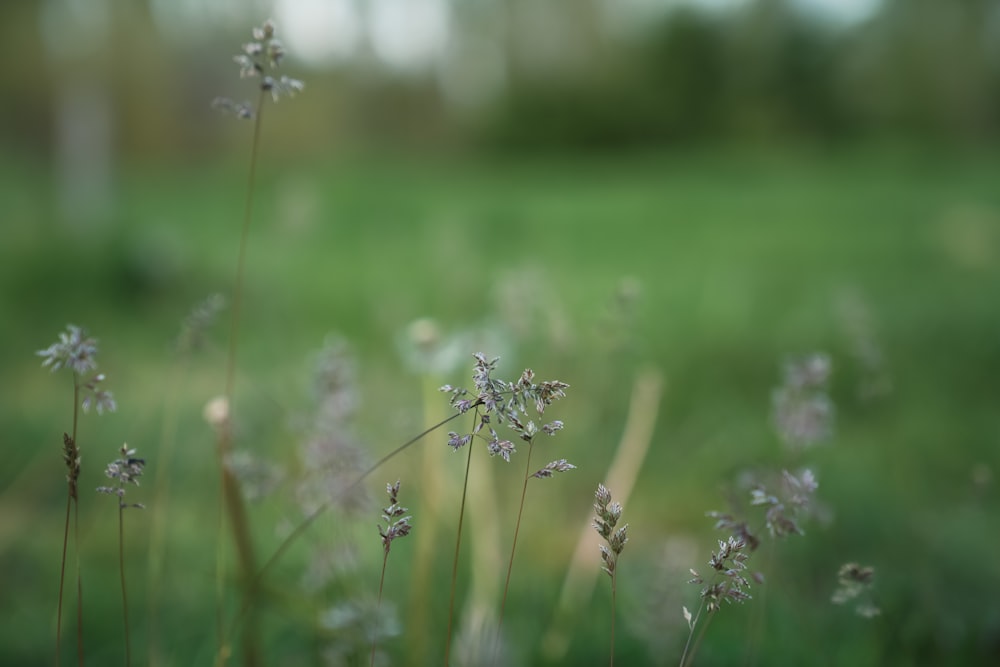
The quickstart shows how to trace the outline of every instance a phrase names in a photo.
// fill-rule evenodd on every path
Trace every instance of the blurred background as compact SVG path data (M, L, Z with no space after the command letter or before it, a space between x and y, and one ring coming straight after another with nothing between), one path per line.
M497 376L514 381L525 367L572 385L567 398L545 412L567 428L537 444L533 464L567 457L578 469L530 484L504 623L504 665L605 664L610 646L610 591L589 526L596 483L616 481L631 535L618 575L616 657L621 664L678 665L699 596L687 568L704 569L720 537L706 511L747 512L752 484L809 467L820 483L804 535L766 543L751 561L767 578L747 604L723 607L700 645L697 664L996 664L1000 661L999 548L1000 390L1000 5L990 0L500 0L41 0L0 4L0 338L4 390L0 408L0 664L52 664L65 499L61 436L72 423L72 377L42 369L38 355L71 322L100 339L99 363L120 406L115 414L80 418L84 489L95 488L124 440L148 460L147 478L128 494L150 508L125 514L133 653L139 664L207 664L217 642L216 549L219 539L217 457L202 406L223 391L230 312L224 308L211 328L188 315L211 295L232 293L254 124L211 110L212 98L256 99L255 80L241 80L234 58L264 18L273 18L287 53L279 72L305 82L304 92L263 108L235 404L240 471L262 561L311 507L305 489L332 488L450 412L440 384L471 385L472 352L501 357ZM433 664L442 660L463 460L438 432L377 470L355 501L324 516L279 564L256 622L265 665L366 664L382 549L376 530L385 483L401 478L415 533L393 546L381 616L380 664ZM496 620L523 476L523 446L508 465L478 446L459 583L453 664L478 664ZM86 665L121 661L123 653L115 501L83 492L80 507ZM831 603L841 564L873 565L875 619ZM789 363L820 358L830 372L796 400L811 431L788 435ZM63 661L73 657L74 603L66 602ZM192 329L205 336L197 350L175 342Z

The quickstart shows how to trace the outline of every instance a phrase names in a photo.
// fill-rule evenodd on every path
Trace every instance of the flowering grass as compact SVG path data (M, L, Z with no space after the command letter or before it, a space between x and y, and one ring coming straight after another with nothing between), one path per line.
M629 180L565 164L566 181L531 184L531 169L474 173L394 166L325 179L321 208L332 217L358 221L348 232L333 225L292 233L262 228L262 245L291 248L296 261L262 266L256 280L262 297L295 294L255 315L248 300L243 367L254 391L279 399L278 421L294 420L300 359L334 323L357 346L363 401L356 420L376 457L422 427L406 407L416 403L412 386L392 353L396 330L428 311L457 328L501 310L481 285L455 285L453 256L475 256L473 239L493 228L483 220L525 221L536 249L497 234L495 252L538 264L563 313L537 312L527 333L506 332L517 356L574 384L565 419L572 425L574 474L530 493L528 511L554 513L553 521L528 520L509 599L507 630L516 650L529 657L538 643L534 622L555 595L571 544L624 421L622 368L640 353L666 369L670 387L647 464L628 507L633 533L621 583L617 662L658 664L648 639L635 634L638 579L658 561L648 545L677 536L695 535L702 570L717 538L701 513L720 504L718 488L743 466L766 463L779 474L788 452L773 438L767 418L778 363L790 352L823 345L834 361L838 425L832 445L809 453L834 518L777 554L781 580L767 579L769 624L758 654L760 665L786 660L803 664L836 633L844 664L928 661L985 664L989 617L978 592L993 579L971 561L992 538L996 462L982 435L992 422L986 369L992 353L980 338L996 325L992 300L995 271L972 260L953 240L980 233L966 214L947 215L956 199L993 204L971 166L933 177L888 175L876 193L862 178L873 166L859 159L856 178L823 165L800 171L773 165L758 171L754 187L734 183L726 198L712 197L725 173L747 173L739 162L710 169L666 160L656 165L632 164ZM96 262L76 264L81 276L48 295L55 323L42 327L35 309L8 295L12 318L27 328L11 333L3 358L18 391L4 408L12 442L42 442L39 425L69 423L56 378L27 379L8 347L28 355L67 319L91 323L115 351L115 388L129 387L128 440L156 461L144 442L156 440L149 418L158 403L159 356L191 296L158 303L138 322L133 309L88 291L119 252L108 247ZM212 642L193 629L212 628L212 598L191 601L183 594L191 578L211 584L211 569L199 556L212 531L187 531L212 503L200 407L211 394L210 374L196 368L183 400L175 483L193 492L175 503L170 538L176 563L162 608L162 629L180 662L203 662ZM42 584L12 574L43 550L57 581L58 544L35 529L51 512L34 470L46 464L40 453L11 447L4 502L19 537L5 533L5 604L17 605L16 628L4 630L2 662L27 665L51 653L52 598L40 605ZM182 185L184 176L143 186L140 175L129 175L126 187L141 209L175 211L192 245L206 247L180 287L204 295L226 271L211 258L231 255L231 243L202 218L220 207L215 195ZM895 389L888 399L871 399L866 366L852 367L857 343L840 338L840 284L867 302ZM910 612L906 633L879 632L832 602L840 566L851 561L875 567L882 616ZM310 636L286 630L310 626L311 607L269 590L266 608L302 615L269 614L261 636L266 657L297 656L310 665ZM634 337L641 349L609 350L600 333L620 276L631 274L643 285ZM741 660L746 622L760 592L750 602L724 607L701 645L696 665ZM118 605L90 592L85 599L87 653L121 645ZM564 665L605 654L609 646L603 589L594 595L600 619L579 618ZM83 488L95 487L102 472L90 453L118 445L118 422L82 421ZM276 506L272 498L251 506L262 554L275 549L290 508ZM88 591L115 591L118 573L88 567L87 505L80 526ZM683 230L629 222L646 215L643 204L701 222ZM313 532L275 570L276 581L295 580ZM919 588L903 584L885 565L901 561L931 574ZM260 439L260 452L280 460L291 438L280 428ZM414 211L413 226L401 225L392 236L377 226L398 208ZM413 256L430 258L407 285L385 266L404 266ZM650 194L666 173L695 182L681 192ZM427 599L432 631L443 636L446 610ZM844 232L843 219L867 218L864 242ZM600 222L629 205L642 209L611 230ZM472 220L460 236L444 214L458 211ZM659 617L687 632L678 604ZM447 589L451 567L432 571L434 588ZM406 591L405 560L399 559L389 571ZM378 199L366 177L395 193L393 202ZM403 476L410 506L420 505L415 481ZM406 654L386 643L394 664L407 664ZM905 540L885 540L884 525L896 526ZM93 308L94 320L75 315L76 302ZM33 269L13 255L9 264L27 276ZM323 535L334 530L332 521L313 525ZM676 663L682 640L665 653ZM378 544L364 559L378 566ZM939 624L941 606L956 623ZM510 518L518 500L503 497ZM364 285L356 290L333 289L336 284ZM194 193L181 207L176 192ZM818 228L800 232L803 218ZM132 629L141 647L142 623ZM330 272L317 280L317 264ZM63 254L56 240L46 249Z
M91 406L96 406L98 413L113 412L117 405L110 391L104 388L105 374L97 372L97 340L88 336L84 329L74 325L68 325L66 331L59 334L59 340L36 354L43 358L42 366L50 369L54 373L64 368L71 372L73 381L71 433L63 433L63 459L66 466L67 498L59 582L56 626L55 659L58 664L60 659L63 597L65 585L66 559L72 514L74 550L76 555L77 620L77 658L80 665L84 663L83 630L83 598L82 575L80 564L79 493L82 459L78 428L80 411L87 412Z

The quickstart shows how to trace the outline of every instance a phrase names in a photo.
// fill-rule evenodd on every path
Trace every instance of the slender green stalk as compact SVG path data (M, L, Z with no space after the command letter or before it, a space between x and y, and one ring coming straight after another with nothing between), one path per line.
M61 625L67 546L69 539L69 529L72 514L74 521L74 544L79 545L79 530L78 511L71 510L77 510L76 499L72 490L67 497L67 505L64 532L64 540L62 552L60 582L57 613L56 665L60 665ZM80 562L78 552L76 555L77 590L78 594L77 615L78 624L77 639L78 664L83 665L82 626L82 590Z
M71 516L72 500L72 496L67 493L67 499L65 523L64 528L64 539L62 551L60 580L57 609L57 635L56 642L55 663L57 667L60 663L61 626L63 597L67 548L69 537L69 529Z
M703 639L706 632L707 628L715 614L711 612L699 629L697 637L692 646L692 640L695 635L695 628L699 626L699 620L704 609L705 604L703 599L692 623L688 638L683 651L680 663L680 667L686 667L691 664Z
M255 595L255 574L257 569L252 537L244 501L237 478L226 464L233 447L233 415L238 346L246 268L247 246L252 218L261 125L266 92L261 88L255 117L243 221L240 237L237 264L236 279L233 291L232 314L226 378L225 396L228 413L218 432L217 449L222 505L228 518L243 580L248 589L247 594L251 608ZM224 564L220 544L217 549L217 615L219 626L219 659L224 664L228 648L222 620L221 584ZM250 627L243 635L244 661L247 665L258 665L259 649L254 628Z
M372 635L372 644L370 660L370 667L374 667L378 634L378 613L380 609L383 592L386 569L387 569L388 549L384 554L376 607L375 621L376 627L373 628Z
M449 604L449 610L445 648L444 665L448 667L449 663L454 617L454 609L460 549L468 486L469 472L471 465L472 445L468 444L469 450L464 478L458 525L453 563Z
M73 540L76 565L77 591L77 650L78 664L82 666L84 661L83 638L82 584L79 551L79 521L77 477L79 471L74 471L76 454L76 443L79 419L80 393L80 374L74 371L73 423L72 436L64 437L65 454L69 471L67 478L67 505L64 529L64 539L61 560L60 582L57 609L56 665L60 665L61 626L67 550L69 538L69 529L72 514L74 526Z
M57 667L60 663L61 635L61 626L67 551L72 510L75 506L77 495L75 487L76 483L71 474L67 475L67 502L64 529L64 537L61 560L60 575L60 581L57 608L57 634L55 650L55 663ZM77 434L79 395L79 381L78 374L74 371L73 426L69 442L64 441L64 448L69 447L71 442L74 448ZM70 456L66 452L63 456ZM67 466L71 462L67 460Z
M239 244L236 279L233 294L230 340L226 380L226 395L231 407L235 384L238 344L246 266L247 248L253 210L258 152L258 147L266 92L262 89L259 94L256 114L254 120L254 126L247 186L244 205L244 215Z
M611 585L612 595L611 610L610 633L610 650L609 667L613 667L614 663L615 647L616 608L617 570L615 570L611 576L612 581Z
M126 579L125 572L124 537L124 505L119 501L119 554L120 574L122 593L124 625L125 637L126 659L125 663L127 667L131 666L131 650L130 633Z
M82 579L79 552L79 518L78 499L74 505L74 539L76 555L77 591L78 596L77 601L77 652L78 664L83 667L84 661L83 634Z
M497 630L497 634L494 645L494 654L493 663L497 664L499 653L505 608L508 595L517 543L525 501L528 482L531 476L531 456L533 448L533 442L529 442L528 451L526 457L526 464L522 491L512 544L511 551L499 615Z

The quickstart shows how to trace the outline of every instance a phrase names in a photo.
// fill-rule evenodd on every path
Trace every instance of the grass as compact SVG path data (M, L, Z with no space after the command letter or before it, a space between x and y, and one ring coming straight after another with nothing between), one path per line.
M515 660L547 665L536 653L581 525L588 521L593 489L605 473L624 424L634 370L646 363L663 369L668 384L651 450L628 505L629 556L618 580L615 655L619 664L677 664L687 632L679 606L648 607L660 544L679 537L696 540L699 560L715 542L703 511L721 506L721 489L743 467L781 461L781 449L767 422L770 396L786 356L822 348L832 355L838 420L833 446L813 452L822 498L834 512L834 521L779 549L780 576L769 576L766 633L757 650L758 664L807 662L822 650L837 664L981 663L996 653L1000 622L980 592L1000 584L995 567L970 577L970 548L984 554L999 545L991 519L998 509L995 369L999 367L1000 197L995 188L996 161L982 157L907 154L873 150L839 155L712 153L592 160L544 158L458 163L401 159L261 166L241 340L238 400L259 430L255 453L287 460L288 420L304 398L307 355L334 329L358 351L362 397L357 424L375 459L424 427L419 378L405 370L397 352L400 334L416 317L433 316L446 331L487 326L504 333L503 367L510 373L525 365L572 384L572 395L557 415L568 424L557 445L580 469L530 493L503 629ZM99 486L102 454L125 439L156 466L162 399L155 388L173 364L166 348L192 305L231 282L233 227L243 177L228 166L129 167L120 180L118 220L84 237L57 226L44 203L45 173L3 169L12 197L0 254L1 367L10 388L0 408L5 444L0 473L0 609L15 621L0 629L0 664L49 664L64 500L58 450L38 444L59 441L66 408L33 354L69 321L85 325L102 343L101 369L112 378L121 411L88 421L83 489ZM214 526L199 518L216 502L211 435L199 418L202 403L216 393L226 353L220 342L192 364L178 403L177 445L172 458L170 516L158 636L168 647L161 664L206 664L214 653ZM80 517L81 568L87 573L86 638L89 665L119 659L121 626L118 588L117 526L85 510ZM843 293L857 294L870 312L894 385L886 399L864 404L853 393L860 376L836 312ZM829 603L839 567L848 560L876 566L883 611L900 632L869 625ZM292 604L263 611L261 644L269 656L288 656L289 664L313 664L308 608ZM601 585L577 623L563 664L581 664L609 652L610 591ZM744 604L714 619L695 664L742 661L750 609ZM369 482L401 478L419 531L421 512L419 481L406 474L420 460L412 450ZM288 510L275 500L250 507L262 555L277 546L274 530ZM507 528L521 490L521 463L492 467ZM138 661L146 645L142 577L129 581L132 650ZM642 286L630 325L614 320L613 298L625 276ZM395 558L386 580L387 600L406 610L407 562ZM124 537L130 571L140 572L149 535L135 522ZM426 664L404 654L407 618L401 618L403 636L378 641L396 664ZM368 567L367 586L378 577L379 544L368 535L358 541ZM443 638L448 603L429 600L429 632ZM448 548L430 572L437 589L446 591L452 570ZM294 581L306 557L302 544L275 573ZM311 545L344 528L328 516L306 540ZM496 294L503 284L517 293L519 308L506 312ZM443 642L431 640L427 663L439 663ZM467 365L441 380L467 385ZM659 639L637 630L658 617ZM458 571L459 592L470 574L465 562ZM446 447L432 436L419 447Z

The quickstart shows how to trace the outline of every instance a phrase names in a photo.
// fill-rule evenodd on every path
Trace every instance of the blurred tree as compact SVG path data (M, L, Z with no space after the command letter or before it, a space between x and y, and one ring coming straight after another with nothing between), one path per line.
M729 110L728 99L731 76L726 67L726 49L724 25L719 19L691 9L683 9L674 13L650 31L640 52L641 64L648 79L640 84L647 89L645 104L654 106L657 114L658 135L672 139L706 137L721 131Z
M757 0L736 14L731 23L726 66L730 76L731 96L734 102L730 109L732 126L738 135L764 136L777 139L802 136L827 137L844 130L844 119L834 85L835 66L837 57L835 33L797 10L786 0Z
M1000 59L996 47L1000 42L1000 6L991 0L884 0L883 9L873 21L857 31L855 47L842 52L848 89L842 92L845 99L865 124L883 131L941 138L983 139L997 137L1000 118Z
M352 0L360 28L354 55L303 75L312 104L295 107L296 121L274 126L273 149L292 155L341 149L346 143L403 146L450 146L478 140L492 146L615 150L696 141L718 142L749 138L772 141L893 134L911 138L974 141L1000 138L1000 5L994 0L884 0L875 16L859 24L830 24L792 0L750 0L726 11L709 11L692 4L652 6L641 0L449 0L447 43L426 67L397 71L376 56L372 42L372 6L364 0ZM230 58L251 22L250 16L160 2L133 3L93 2L102 12L80 12L81 3L46 0L38 3L0 3L0 35L6 60L19 65L4 69L4 87L13 103L0 108L0 143L18 153L35 153L47 162L69 165L71 152L91 177L99 174L102 150L115 157L219 154L219 143L242 136L237 127L212 123L205 104L217 94L239 94ZM104 34L83 56L70 53L100 23ZM93 143L69 152L70 136Z

